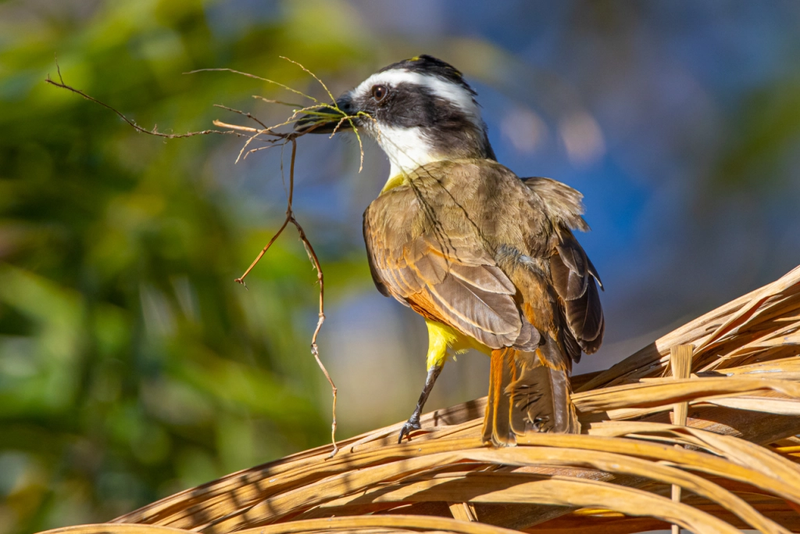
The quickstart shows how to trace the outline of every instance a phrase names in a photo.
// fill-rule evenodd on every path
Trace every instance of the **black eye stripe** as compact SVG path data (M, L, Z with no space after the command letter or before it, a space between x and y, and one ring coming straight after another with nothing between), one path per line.
M434 128L442 131L461 130L469 131L475 128L474 119L465 112L456 102L438 95L430 88L410 83L401 83L391 88L391 94L383 102L374 101L380 105L374 111L376 118L387 125L408 128L418 127L427 128Z
M430 147L436 152L453 155L453 157L472 157L477 154L490 159L496 159L486 136L485 124L480 120L473 91L461 84L454 84L464 88L475 106L474 110L465 110L458 95L438 93L433 87L411 81L398 80L386 81L381 80L369 87L367 91L358 95L360 105L373 119L378 130L384 126L403 130L416 129L421 133ZM382 95L381 89L386 89L387 94ZM375 90L381 98L376 98Z

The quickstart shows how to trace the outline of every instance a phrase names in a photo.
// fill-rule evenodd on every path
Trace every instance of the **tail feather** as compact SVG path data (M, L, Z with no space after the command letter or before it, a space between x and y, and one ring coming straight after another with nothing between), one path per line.
M580 429L575 408L570 399L571 390L568 377L565 371L553 369L544 365L539 365L534 368L523 368L518 379L506 386L505 393L512 399L513 409L517 416L512 415L512 429L516 435L532 432L579 433Z
M483 440L498 446L513 446L516 441L515 437L531 432L580 433L580 425L574 405L570 399L571 389L566 369L556 369L547 365L546 361L531 354L508 348L492 351L489 394L483 430Z

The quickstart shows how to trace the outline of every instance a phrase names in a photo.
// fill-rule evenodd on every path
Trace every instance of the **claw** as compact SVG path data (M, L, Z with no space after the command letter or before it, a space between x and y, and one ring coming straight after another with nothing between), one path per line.
M550 431L550 425L548 425L549 417L536 417L533 422L533 429L537 432L542 433L546 433Z
M402 443L404 437L408 437L411 441L410 435L412 431L421 429L421 425L419 420L414 420L413 417L405 423L401 429L400 434L398 440L398 444Z
M425 385L422 391L414 411L411 416L401 429L398 440L398 444L402 443L403 437L408 436L410 442L410 435L412 431L421 429L420 419L420 415L430 392L436 380L442 369L442 365L436 366L432 366L428 371Z

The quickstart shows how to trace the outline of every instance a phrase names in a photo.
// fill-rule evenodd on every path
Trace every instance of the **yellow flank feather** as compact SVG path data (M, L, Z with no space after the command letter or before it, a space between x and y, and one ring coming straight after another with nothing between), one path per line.
M473 339L458 332L454 329L441 323L429 320L426 320L429 338L429 346L426 359L427 369L443 366L446 361L449 349L455 354L463 353L470 348L473 348L488 355L491 353L491 349Z
M382 189L380 194L382 194L394 188L404 184L406 181L406 175L401 172L389 178Z

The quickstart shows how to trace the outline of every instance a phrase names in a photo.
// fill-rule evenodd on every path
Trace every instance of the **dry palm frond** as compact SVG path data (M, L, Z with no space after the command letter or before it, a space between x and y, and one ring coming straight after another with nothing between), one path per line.
M603 534L647 531L676 525L695 532L737 532L744 528L766 533L800 532L800 376L800 267L779 280L692 321L603 372L575 378L575 402L581 413L584 435L533 434L519 439L518 447L494 449L479 441L485 398L427 414L411 443L394 444L399 424L340 442L341 451L331 459L328 445L233 474L164 499L105 524L59 529L70 533L161 534L190 531L213 533L248 531L263 533L360 532L367 533L409 532L500 533L516 531ZM695 345L689 368L670 378L670 351L674 346ZM670 417L674 409L685 405L687 416Z

